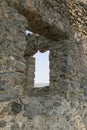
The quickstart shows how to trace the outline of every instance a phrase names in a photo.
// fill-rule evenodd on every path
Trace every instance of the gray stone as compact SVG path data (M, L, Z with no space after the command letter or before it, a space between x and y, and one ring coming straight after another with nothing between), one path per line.
M11 130L20 130L20 128L18 124L15 124L11 126Z
M11 103L11 109L13 113L13 114L17 114L21 112L22 108L22 105L14 101Z
M4 91L6 88L4 85L0 85L0 91Z
M24 116L26 116L30 119L35 118L33 117L38 116L42 114L43 110L42 106L40 106L42 105L36 102L32 102L24 106L25 113Z
M0 120L0 128L2 128L6 126L6 121L2 120Z
M6 94L0 94L0 102L2 102L9 101L11 98L11 96Z
M84 88L84 96L87 97L87 88Z

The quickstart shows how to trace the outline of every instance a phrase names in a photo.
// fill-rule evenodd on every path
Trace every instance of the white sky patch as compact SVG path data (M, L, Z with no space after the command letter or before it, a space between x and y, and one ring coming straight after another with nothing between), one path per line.
M35 67L35 84L38 83L48 83L49 85L49 71L50 73L49 66L49 51L48 51L44 53L40 53L39 51L33 56L36 58Z
M25 31L26 35L30 34L31 35L34 33L28 30L27 30Z

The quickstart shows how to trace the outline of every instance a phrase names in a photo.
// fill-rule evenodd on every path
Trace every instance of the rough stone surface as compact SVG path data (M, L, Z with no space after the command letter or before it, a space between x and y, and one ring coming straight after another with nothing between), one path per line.
M22 111L22 105L18 103L13 101L11 104L11 109L13 113L13 114L17 114L20 113L21 109Z
M3 120L1 120L0 123L0 127L2 128L6 126L6 122Z
M87 130L87 0L25 0L0 0L0 130ZM48 50L50 51L49 59L50 63L50 85L45 87L39 88L34 88L35 59L34 60L33 55L39 51L43 53ZM27 36L25 34L26 29L31 30L34 34Z
M0 85L0 91L3 91L7 88L5 86Z
M33 57L25 56L26 61L27 61L26 74L27 78L26 83L27 81L26 88L30 88L30 87L34 86L34 82L35 72L35 58Z

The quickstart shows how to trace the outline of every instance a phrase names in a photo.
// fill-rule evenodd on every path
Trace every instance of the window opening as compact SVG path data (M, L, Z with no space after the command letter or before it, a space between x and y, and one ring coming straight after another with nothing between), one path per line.
M44 52L46 53L40 53L39 51L34 55L35 59L35 73L34 86L37 87L42 87L49 86L49 51Z

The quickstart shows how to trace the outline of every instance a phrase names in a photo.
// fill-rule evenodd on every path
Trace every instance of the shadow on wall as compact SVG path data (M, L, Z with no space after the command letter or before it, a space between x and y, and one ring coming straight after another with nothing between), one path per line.
M49 51L48 51L44 53L42 53L38 51L33 57L35 58L35 76L34 83L34 87L40 87L49 86ZM29 35L27 36L32 35L33 35L34 33L28 30L25 31L26 35ZM37 34L35 34L35 35L39 35Z

